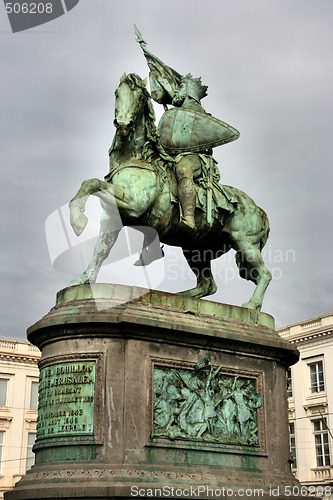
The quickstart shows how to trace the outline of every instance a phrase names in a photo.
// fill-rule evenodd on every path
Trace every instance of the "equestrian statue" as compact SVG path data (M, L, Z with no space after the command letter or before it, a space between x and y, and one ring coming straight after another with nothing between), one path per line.
M197 283L195 288L177 293L180 295L199 298L214 294L217 289L211 270L211 261L232 249L236 250L236 261L241 277L252 281L256 286L252 298L242 306L260 311L265 291L271 279L271 274L264 264L261 253L269 234L269 223L266 213L247 195L237 188L221 185L217 163L212 155L213 148L235 140L239 137L239 132L231 126L207 113L200 103L207 94L207 87L203 85L200 78L195 78L189 73L183 76L165 64L148 50L140 32L135 28L137 38L146 58L150 71L149 75L151 96L146 88L146 81L134 73L122 75L115 93L115 135L109 151L109 171L104 180L92 179L84 181L75 197L70 202L71 223L76 235L80 235L88 222L84 213L86 200L92 194L99 198L103 209L100 231L91 262L81 276L71 282L69 286L95 282L101 266L109 254L117 239L120 229L112 223L115 207L119 212L123 225L137 228L144 233L143 250L136 265L148 265L163 254L153 248L157 231L160 243L181 247L189 265L196 275ZM165 111L156 127L152 100L163 105Z

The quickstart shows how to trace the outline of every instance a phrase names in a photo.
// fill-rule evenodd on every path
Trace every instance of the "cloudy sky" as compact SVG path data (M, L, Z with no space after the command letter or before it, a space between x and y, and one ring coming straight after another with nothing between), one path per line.
M264 252L266 262L274 277L264 300L263 311L273 315L278 327L333 311L332 255L332 80L333 4L331 0L168 0L81 0L68 14L40 27L12 35L2 2L0 6L1 108L1 336L24 338L27 327L37 321L54 306L56 293L80 273L80 263L69 264L64 241L71 247L82 248L98 233L99 204L95 198L89 203L91 218L86 235L78 239L59 224L61 216L67 221L66 206L84 179L104 176L108 170L107 151L113 136L114 92L124 71L149 76L146 62L133 34L133 22L137 24L152 52L179 72L201 76L210 91L203 103L206 110L240 130L241 136L238 141L215 149L223 183L236 186L247 192L269 214L271 234ZM154 263L146 270L132 268L140 243L133 230L124 231L111 263L105 266L99 280L155 287L169 292L194 287L194 279L177 249L167 246L165 259ZM252 295L254 285L238 278L232 252L213 264L218 290L211 300L240 305ZM157 116L162 111L155 105Z

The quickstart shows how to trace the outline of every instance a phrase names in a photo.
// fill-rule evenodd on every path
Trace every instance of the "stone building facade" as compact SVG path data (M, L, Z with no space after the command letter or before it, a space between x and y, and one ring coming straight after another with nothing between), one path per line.
M290 443L291 454L293 459L292 470L299 481L320 497L327 499L333 499L333 437L332 433L333 425L333 313L278 329L278 333L297 347L300 353L300 361L289 369L287 378L288 392Z
M32 449L36 434L37 412L38 386L39 372L37 364L41 352L27 341L19 340L0 338L0 498L3 498L4 492L10 490L14 485L34 463L34 456Z

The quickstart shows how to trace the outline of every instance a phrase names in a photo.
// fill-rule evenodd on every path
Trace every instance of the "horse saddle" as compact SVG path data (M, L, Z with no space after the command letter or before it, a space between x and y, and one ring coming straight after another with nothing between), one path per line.
M235 140L240 136L239 131L231 126L207 113L180 107L181 108L172 108L166 111L162 116L159 123L158 128L161 143L166 150L171 154L177 154L183 152L198 152L219 146Z

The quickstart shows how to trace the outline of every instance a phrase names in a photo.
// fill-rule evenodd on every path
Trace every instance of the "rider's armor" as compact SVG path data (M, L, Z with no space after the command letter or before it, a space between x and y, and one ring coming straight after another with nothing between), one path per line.
M201 154L211 156L211 149L215 147L235 140L239 137L239 133L236 129L207 113L201 105L200 100L206 96L207 87L203 85L200 78L193 78L191 74L183 76L165 64L148 50L140 32L135 28L137 39L143 51L150 69L150 82L153 99L164 106L165 112L160 120L158 127L161 143L167 153L172 156L181 153ZM196 203L194 179L200 178L201 162L192 157L187 159L182 155L176 159L175 166L178 184L178 195L180 203L181 222L185 228L195 235L196 229L194 216ZM210 171L207 177L207 223L211 218L211 203L214 172ZM217 168L213 160L209 164L216 172ZM167 103L176 106L171 109L167 109Z

